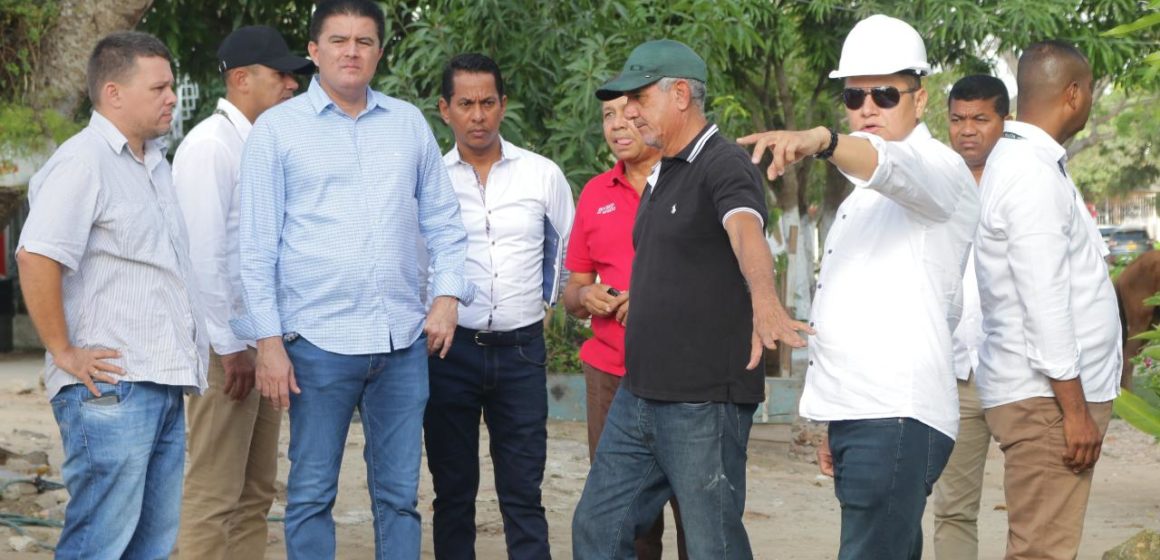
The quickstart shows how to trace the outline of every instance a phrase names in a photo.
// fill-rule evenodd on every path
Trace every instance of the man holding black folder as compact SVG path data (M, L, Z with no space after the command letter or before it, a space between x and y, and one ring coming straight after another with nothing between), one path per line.
M570 187L556 163L504 141L498 133L506 105L502 76L496 63L485 55L471 53L454 56L445 69L439 106L442 117L454 132L457 145L444 156L468 235L466 278L479 289L472 306L460 306L458 326L452 347L445 357L430 357L430 396L425 414L426 448L435 491L433 529L436 558L474 558L476 492L479 485L479 419L482 412L490 433L490 454L494 462L495 481L510 559L549 559L547 524L541 500L541 486L546 458L547 420L546 353L543 332L545 305L555 304L563 246L572 224L574 208Z

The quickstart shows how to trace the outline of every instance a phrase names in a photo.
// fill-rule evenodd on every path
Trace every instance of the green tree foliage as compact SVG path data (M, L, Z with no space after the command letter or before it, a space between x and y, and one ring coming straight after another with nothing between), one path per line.
M1074 157L1069 165L1076 183L1088 201L1098 202L1106 198L1113 198L1135 190L1146 190L1160 175L1160 114L1155 110L1160 97L1154 93L1133 93L1118 89L1101 96L1094 107L1085 134L1076 140L1076 144L1083 143L1087 146Z
M841 83L826 76L837 64L843 38L855 22L871 13L887 13L909 21L925 36L932 63L964 72L988 70L993 54L1013 50L1035 39L1056 38L1073 41L1088 53L1098 76L1113 76L1117 82L1136 83L1147 78L1134 62L1147 38L1101 38L1098 31L1138 17L1141 8L1132 0L921 0L905 3L888 0L871 0L855 3L844 0L739 0L732 2L697 0L576 1L567 3L530 0L508 2L435 0L422 3L415 18L401 31L402 40L388 53L387 67L378 84L384 90L422 106L446 147L451 145L450 133L437 116L436 108L442 64L457 52L481 51L498 59L508 83L509 107L504 136L557 160L575 187L609 166L611 158L600 139L598 106L593 91L617 71L632 47L645 40L666 37L681 39L703 55L709 64L710 108L726 133L735 137L762 128L840 125L842 114L836 98ZM819 164L799 166L791 190L779 184L785 208L804 201L797 186L820 188L825 174L810 172Z

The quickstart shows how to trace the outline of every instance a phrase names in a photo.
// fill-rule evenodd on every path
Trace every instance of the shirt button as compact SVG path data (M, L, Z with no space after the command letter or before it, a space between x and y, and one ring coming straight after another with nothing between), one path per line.
M827 250L827 254L832 254L832 249L828 249L830 250Z
M846 219L847 215L845 214L843 214L842 217L842 219Z
M810 320L809 325L810 327L814 327L815 326L815 322L811 321Z
M811 365L815 365L814 364L813 360L809 360L808 365L813 366Z
M496 278L498 278L498 273L495 273L494 276Z
M822 284L820 283L818 283L817 288L818 290L822 289Z

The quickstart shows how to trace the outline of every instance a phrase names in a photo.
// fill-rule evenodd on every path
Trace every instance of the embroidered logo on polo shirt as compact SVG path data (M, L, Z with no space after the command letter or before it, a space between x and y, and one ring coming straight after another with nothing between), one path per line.
M610 214L616 210L616 204L613 202L596 209L596 214L599 215Z
M675 214L677 210L677 206L675 203L671 208L671 214Z

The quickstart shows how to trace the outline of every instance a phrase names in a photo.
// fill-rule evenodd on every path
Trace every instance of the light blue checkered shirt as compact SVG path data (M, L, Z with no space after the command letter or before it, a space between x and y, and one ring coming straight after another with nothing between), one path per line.
M467 241L458 205L435 138L417 107L367 88L367 106L355 119L340 111L315 78L306 93L266 111L255 124L243 152L240 183L240 237L241 277L246 315L230 323L239 338L259 339L296 332L324 350L347 355L381 353L410 346L421 334L426 309L420 299L418 254L420 233L427 241L432 273L432 296L449 295L469 304L475 288L463 278Z

